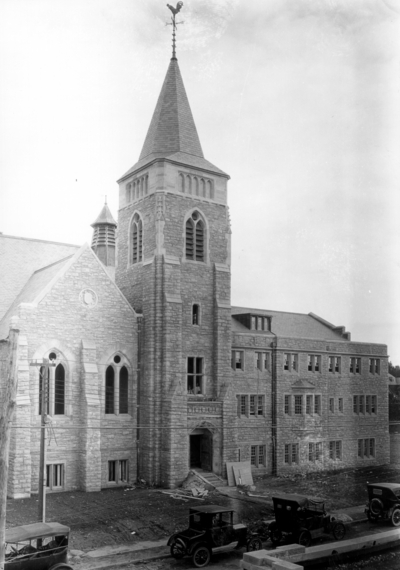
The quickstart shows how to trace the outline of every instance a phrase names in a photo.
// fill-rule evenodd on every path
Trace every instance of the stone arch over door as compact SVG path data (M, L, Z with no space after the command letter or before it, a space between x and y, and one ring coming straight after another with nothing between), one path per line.
M221 442L220 431L214 425L209 422L201 422L195 426L189 433L189 468L196 468L215 473L221 475Z

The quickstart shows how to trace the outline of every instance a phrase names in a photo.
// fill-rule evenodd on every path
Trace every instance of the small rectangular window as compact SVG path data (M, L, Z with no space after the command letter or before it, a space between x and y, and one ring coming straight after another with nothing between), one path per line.
M338 461L342 460L342 442L339 440L335 441L330 441L329 444L329 455L330 459L334 461Z
M364 397L365 396L361 395L359 397L359 414L364 414Z
M366 414L370 414L371 412L371 397L370 395L366 395L365 400L365 405L366 403L365 410Z
M350 373L356 374L360 374L361 372L361 358L357 358L353 357L350 360Z
M116 460L108 461L108 483L114 483L119 484L128 482L129 478L129 464L128 460L125 459L121 460Z
M315 372L320 372L321 370L321 356L319 355L310 355L309 353L308 358L308 371Z
M330 398L329 399L329 409L330 413L334 414L334 398L332 397Z
M300 395L295 395L294 398L294 411L295 415L301 415L303 412L303 407L302 409L303 401L303 397Z
M251 465L256 466L256 462L257 458L256 453L257 447L255 446L251 446Z
M358 414L359 409L358 406L358 397L359 396L355 395L353 397L353 412L354 414Z
M321 461L322 457L322 442L318 442L316 443L315 452L315 460L317 461Z
M242 351L232 351L232 368L235 370L244 370L244 352Z
M116 482L116 461L108 461L108 481L111 482Z
M306 395L306 414L311 415L313 410L313 396L311 395Z
M264 360L264 370L270 370L270 355L269 353L265 353L263 354Z
M256 352L256 366L258 370L262 370L262 361L263 363L262 353L260 352Z
M343 398L341 397L339 398L338 399L338 411L341 413L343 413L344 410L343 405Z
M284 461L285 463L290 465L299 463L299 444L293 444L285 444Z
M370 457L375 457L375 440L374 438L370 438L369 443L369 453Z
M371 398L371 414L377 414L377 397L376 395L372 395Z
M314 400L314 413L318 415L321 415L321 395L315 395Z
M250 459L251 465L257 468L266 466L265 465L266 453L265 446L263 445L252 445L250 449Z
M252 416L256 415L256 396L254 395L250 395L250 407L249 405L250 412L250 416Z
M329 355L328 362L328 371L330 372L334 372L334 357L330 356Z
M241 415L247 415L247 396L245 395L241 395L240 398L240 411Z
M257 399L257 415L260 416L264 415L264 397L259 395Z
M315 444L313 443L309 443L308 459L310 462L314 462L315 460Z
M289 395L285 395L284 398L284 412L286 415L290 415L291 413L291 396Z
M290 354L286 353L284 355L284 370L289 370L290 364L289 355Z
M50 464L46 465L46 487L49 491L54 490L61 490L64 486L64 464Z

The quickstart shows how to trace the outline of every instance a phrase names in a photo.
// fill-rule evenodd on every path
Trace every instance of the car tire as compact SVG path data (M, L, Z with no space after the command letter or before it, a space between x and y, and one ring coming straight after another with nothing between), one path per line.
M383 504L381 500L377 498L373 498L370 503L369 509L373 515L377 516L381 515L381 514L383 510Z
M261 539L257 538L251 538L247 543L247 552L260 550L262 549L262 543Z
M391 517L391 522L392 526L396 527L400 527L400 509L399 507L395 507L397 508L394 508Z
M195 548L193 552L192 559L193 563L195 567L200 568L207 566L209 564L211 557L211 553L208 547L204 545L200 545Z
M312 539L311 533L307 530L302 530L299 534L298 538L298 542L301 546L308 547L311 545Z
M336 522L333 527L332 532L335 539L336 540L342 540L344 537L346 533L346 529L345 525L341 522Z
M172 557L178 560L179 559L183 558L186 552L185 544L184 544L182 540L178 539L176 539L171 545L170 549L170 553Z
M278 545L281 541L282 539L282 535L281 531L277 528L276 522L272 522L268 527L269 535L271 541L274 545L274 546Z

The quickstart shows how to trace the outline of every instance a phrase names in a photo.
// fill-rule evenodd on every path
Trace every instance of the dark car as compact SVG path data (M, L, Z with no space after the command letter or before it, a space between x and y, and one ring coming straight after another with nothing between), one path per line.
M400 483L375 483L371 484L367 484L368 494L369 499L365 511L369 520L374 521L380 519L390 520L391 524L396 527L400 527Z
M191 555L193 563L196 567L204 567L209 563L213 552L217 552L222 547L230 546L237 549L246 546L248 551L262 549L262 542L258 537L249 533L246 526L242 524L233 524L234 511L220 506L210 505L189 509L189 525L186 530L176 533L169 538L168 543L172 556L177 559Z
M326 513L323 502L315 501L300 495L286 495L283 497L273 497L275 521L271 522L268 528L271 542L276 545L284 538L288 538L306 547L310 546L313 539L331 533L337 541L344 538L346 531L345 525L333 516Z
M68 545L70 529L66 526L56 523L36 523L27 525L15 527L6 530L5 559L5 570L72 570L72 568L68 563Z

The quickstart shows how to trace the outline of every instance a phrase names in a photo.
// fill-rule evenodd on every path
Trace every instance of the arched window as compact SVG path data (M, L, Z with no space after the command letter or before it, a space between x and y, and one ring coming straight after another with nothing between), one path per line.
M147 196L148 192L148 175L146 175L145 180L145 193Z
M199 194L199 184L197 176L196 178L195 176L193 180L194 186L194 195L198 196Z
M65 370L63 364L57 364L55 371L55 376L54 399L54 415L63 415L65 412Z
M199 213L196 210L187 221L186 224L186 240L185 247L186 259L197 261L204 261L205 255L205 230L204 223L200 217Z
M211 199L213 198L212 182L209 179L207 182L207 197Z
M142 247L143 235L142 221L138 213L136 213L133 218L131 226L131 263L134 264L142 261Z
M200 323L200 306L197 304L193 304L192 309L192 324L195 325L199 325Z
M106 370L105 385L105 414L114 414L114 378L115 374L112 366L108 366Z
M192 194L191 182L191 178L190 175L187 175L186 179L187 189L188 194Z
M119 414L128 413L128 369L124 366L120 369L119 376Z
M200 196L202 197L206 197L206 189L205 180L203 179L201 179L200 184Z

